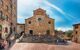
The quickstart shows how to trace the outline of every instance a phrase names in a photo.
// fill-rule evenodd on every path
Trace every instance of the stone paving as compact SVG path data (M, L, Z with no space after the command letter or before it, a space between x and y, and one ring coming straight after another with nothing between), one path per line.
M9 50L80 50L80 44L72 43L69 45L54 45L41 43L15 43L14 46Z

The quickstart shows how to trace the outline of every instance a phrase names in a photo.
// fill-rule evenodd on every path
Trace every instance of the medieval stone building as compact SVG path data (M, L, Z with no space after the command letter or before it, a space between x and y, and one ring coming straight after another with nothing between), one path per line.
M80 22L79 24L75 24L73 25L73 29L72 40L73 42L80 43Z
M17 21L17 0L0 0L0 38L1 38L5 39L9 34L16 32L16 28L17 24L16 25Z
M50 18L49 17L46 13L46 11L40 8L39 8L35 10L34 9L33 16L31 18L25 19L25 27L23 25L22 29L24 27L24 30L25 34L38 35L47 35L45 34L50 35L54 35L54 19ZM17 25L20 26L20 25L21 24ZM18 26L17 28L19 28Z

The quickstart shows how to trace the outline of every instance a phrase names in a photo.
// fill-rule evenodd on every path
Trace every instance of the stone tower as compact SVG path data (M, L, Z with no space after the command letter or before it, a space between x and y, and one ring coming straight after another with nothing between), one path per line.
M17 0L0 0L0 38L1 36L4 40L9 34L16 32L17 20Z

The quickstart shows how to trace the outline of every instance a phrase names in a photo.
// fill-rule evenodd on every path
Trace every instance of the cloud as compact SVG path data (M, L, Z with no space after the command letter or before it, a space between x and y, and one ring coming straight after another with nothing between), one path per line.
M66 27L59 27L55 29L59 31L64 31L64 32L69 30L73 30L73 28L68 27L70 28Z
M58 7L53 4L49 3L51 2L45 1L45 5L46 4L52 7L58 11L63 14L65 14L65 12Z
M25 18L21 16L16 17L19 19L21 18Z
M69 14L68 14L61 9L55 5L50 3L49 1L45 1L44 3L51 7L55 9L63 15L64 15L66 19L70 20L75 19L75 17Z
M61 16L57 16L55 13L55 12L52 11L50 6L49 6L44 2L47 2L47 0L42 1L38 0L33 1L35 0L28 0L26 3L26 0L18 0L18 19L21 19L19 18L25 19L31 17L33 13L33 9L34 10L40 7L41 8L45 10L46 10L47 14L49 14L50 17L55 19L57 23L58 22L62 22L63 20ZM58 8L55 6L54 5L55 9L56 9L63 13L63 11ZM28 3L27 4L27 2L28 2ZM18 21L19 23L19 20ZM23 20L23 22L24 22L24 21Z

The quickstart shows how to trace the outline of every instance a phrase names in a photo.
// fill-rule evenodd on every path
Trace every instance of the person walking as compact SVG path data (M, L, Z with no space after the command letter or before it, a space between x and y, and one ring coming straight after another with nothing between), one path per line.
M0 39L0 50L4 50L3 40Z

